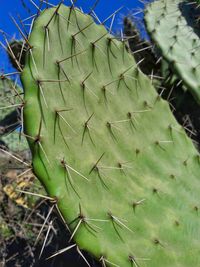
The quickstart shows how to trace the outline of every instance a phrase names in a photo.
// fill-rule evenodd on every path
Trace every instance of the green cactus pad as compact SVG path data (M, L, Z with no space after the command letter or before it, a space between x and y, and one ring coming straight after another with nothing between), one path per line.
M9 114L16 109L14 105L16 105L20 103L21 102L20 98L20 94L22 94L22 89L18 86L10 79L6 78L3 76L1 77L0 78L0 120L2 120L5 116Z
M148 5L145 14L145 19L148 31L151 37L160 49L163 56L170 64L180 78L191 91L191 92L196 99L200 104L200 66L199 62L200 54L200 35L199 24L196 19L200 16L199 9L194 1L168 0L158 0Z
M71 237L80 249L89 252L105 266L115 266L128 267L135 266L161 267L200 266L199 244L200 240L200 222L198 214L199 200L199 179L200 165L199 156L191 141L172 115L168 104L159 97L148 79L138 68L131 54L127 51L125 43L118 41L106 31L103 25L96 25L92 18L79 10L61 5L59 7L46 10L36 19L29 41L30 47L22 77L25 94L24 116L25 130L32 152L34 172L44 186L49 196L53 197L65 221L71 230Z
M27 143L26 138L23 137L19 138L19 132L18 132L14 130L20 126L20 109L18 109L20 104L23 100L23 93L22 88L18 85L12 80L4 77L3 75L0 79L0 141L3 141L6 145L7 147L13 151L21 151L27 149L28 147Z
M15 131L7 135L2 137L1 140L8 146L9 150L10 150L14 152L18 152L26 150L28 150L28 146L26 138L22 136L20 138L20 132Z

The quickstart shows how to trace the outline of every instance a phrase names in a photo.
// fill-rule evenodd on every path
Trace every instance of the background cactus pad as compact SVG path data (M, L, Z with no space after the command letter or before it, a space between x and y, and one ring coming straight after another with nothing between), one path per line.
M200 104L200 67L199 63L200 53L200 36L199 23L200 11L196 2L192 1L171 0L167 1L163 0L153 2L148 5L146 11L145 18L148 32L159 48L163 57L169 62L171 67L187 86L195 98Z

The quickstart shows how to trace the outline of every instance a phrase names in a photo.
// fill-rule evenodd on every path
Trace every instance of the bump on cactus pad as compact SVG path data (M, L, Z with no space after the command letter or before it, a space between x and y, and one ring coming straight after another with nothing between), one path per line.
M200 165L198 153L180 125L176 121L171 113L168 104L159 97L148 79L138 68L131 54L127 51L125 43L117 40L107 32L103 25L96 25L92 18L75 8L60 6L46 10L35 20L29 41L30 47L22 77L25 93L24 117L25 131L32 151L34 172L44 186L50 197L55 198L56 204L71 232L71 237L80 249L87 251L102 262L102 266L121 266L125 267L136 266L160 267L179 266L196 266L200 265L199 246L199 236L200 223L198 214L199 196L199 177Z

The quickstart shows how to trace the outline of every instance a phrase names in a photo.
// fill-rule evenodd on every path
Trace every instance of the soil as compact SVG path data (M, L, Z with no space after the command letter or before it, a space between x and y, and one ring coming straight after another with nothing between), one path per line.
M53 228L49 235L43 252L40 258L40 254L47 231L47 228L42 234L38 243L34 245L37 236L43 222L41 218L45 218L49 210L50 206L46 203L40 204L38 208L34 210L34 213L29 217L30 213L23 208L17 206L9 200L4 200L4 206L12 206L11 210L13 210L12 219L8 213L4 211L4 215L7 219L8 224L13 233L9 238L4 238L0 236L0 267L68 267L84 267L88 266L81 256L77 253L76 247L51 259L46 259L58 251L69 246L68 240L70 239L70 235L66 228L55 213L51 214L49 221L53 220ZM82 253L92 267L99 267L100 265L86 253ZM25 223L29 224L29 228L26 227Z

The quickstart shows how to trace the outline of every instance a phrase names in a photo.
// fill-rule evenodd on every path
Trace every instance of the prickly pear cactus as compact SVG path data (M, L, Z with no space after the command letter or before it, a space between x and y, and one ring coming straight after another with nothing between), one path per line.
M145 17L148 32L160 49L163 56L170 64L174 70L188 87L195 98L200 104L200 67L199 63L200 53L200 36L199 23L200 11L197 5L194 1L168 0L157 1L150 3L147 7Z
M0 119L1 120L7 115L11 112L15 110L15 105L19 104L20 102L20 95L22 92L22 91L19 86L18 86L10 79L6 78L3 76L1 77L0 78Z
M199 204L199 181L200 163L198 153L180 125L176 121L170 111L168 104L157 95L148 78L138 70L137 65L123 42L117 40L107 32L103 25L97 25L89 15L83 14L80 10L59 5L58 7L46 10L36 19L29 41L29 49L24 70L21 77L25 90L24 114L25 132L31 148L33 159L33 170L44 186L49 196L53 198L65 221L71 230L71 238L77 245L78 249L89 252L101 262L102 266L119 266L123 267L138 266L159 267L200 266L199 239L200 222L198 214Z
M14 151L20 151L28 148L26 139L22 137L20 140L19 136L19 132L14 131L20 126L20 119L21 115L20 106L19 106L23 98L23 92L21 88L13 81L3 76L0 79L0 143L2 146L6 146L10 149Z

